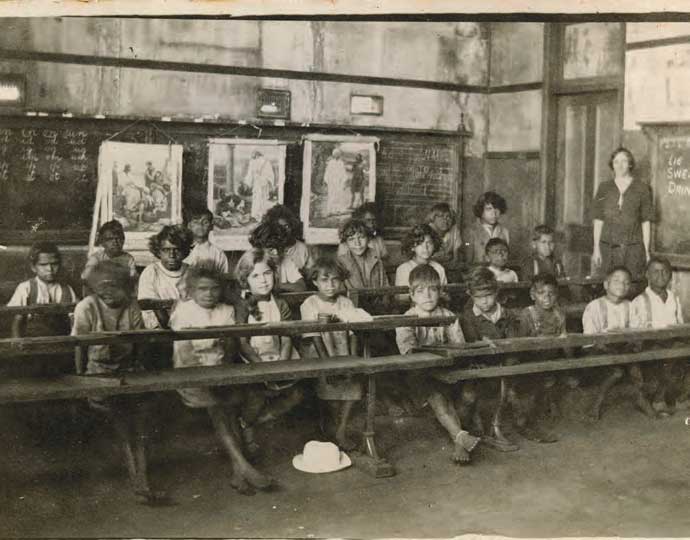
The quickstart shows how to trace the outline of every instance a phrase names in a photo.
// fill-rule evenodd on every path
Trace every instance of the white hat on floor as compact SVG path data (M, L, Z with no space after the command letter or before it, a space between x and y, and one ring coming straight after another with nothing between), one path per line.
M334 472L351 466L351 459L334 444L330 442L309 441L304 446L303 453L295 456L292 462L294 467L302 472L311 473L323 473Z

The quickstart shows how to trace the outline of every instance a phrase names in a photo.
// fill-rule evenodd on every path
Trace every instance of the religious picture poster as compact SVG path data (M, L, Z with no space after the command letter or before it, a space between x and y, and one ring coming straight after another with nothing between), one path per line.
M250 234L270 208L277 204L282 204L284 199L286 148L287 143L275 140L241 139L209 139L208 188L208 207L214 214L214 228L211 236L213 243L223 250L245 250L251 247L248 240Z
M339 242L338 228L351 217L353 211L368 201L374 201L376 184L376 148L379 142L377 137L353 136L338 136L313 134L305 136L304 143L303 176L303 187L301 205L301 218L305 225L305 241L314 244L335 244Z
M108 141L101 144L99 154L97 206L100 202L99 214L101 223L114 219L121 223L125 232L125 250L144 252L148 250L148 240L166 225L181 223L181 187L183 146L171 144L148 144L113 142Z

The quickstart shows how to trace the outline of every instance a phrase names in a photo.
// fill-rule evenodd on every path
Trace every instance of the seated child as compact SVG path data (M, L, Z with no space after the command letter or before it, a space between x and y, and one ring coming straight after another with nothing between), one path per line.
M150 238L149 243L149 250L159 261L148 265L142 272L139 279L138 292L138 299L176 300L180 298L184 298L186 294L184 277L189 267L183 261L190 252L192 241L192 233L187 229L178 225L164 226L160 232ZM167 328L169 315L167 310L143 311L144 323L147 328Z
M562 336L566 334L566 318L565 313L558 303L558 286L555 278L552 274L544 273L538 275L533 278L530 295L535 304L523 309L520 315L518 335L522 337L555 336ZM521 384L525 389L527 404L527 409L524 414L517 417L516 422L519 433L528 439L543 443L554 442L558 439L552 434L541 430L536 424L538 414L544 410L549 410L554 415L557 411L556 394L556 376L549 374L533 374L518 378ZM564 382L573 388L579 383L571 374ZM547 353L541 356L544 360L555 353Z
M332 320L349 322L361 320L371 320L370 315L363 310L357 309L349 298L344 295L343 283L347 278L347 271L333 259L319 258L311 270L310 278L316 286L318 292L305 300L300 307L302 320L318 321L321 316L328 315ZM362 398L362 386L359 380L346 376L319 378L317 386L317 397L328 404L334 424L327 430L333 435L338 446L345 450L352 450L356 446L347 436L347 426L354 404ZM323 360L338 356L358 355L358 343L356 334L341 331L304 334L305 355Z
M224 251L213 244L209 239L209 235L213 228L214 223L213 218L213 213L206 208L198 208L191 211L188 215L188 221L187 226L193 236L193 247L191 251L184 261L189 266L201 265L213 268L222 275L229 273L229 266L227 257Z
M507 242L501 238L492 238L488 240L485 249L485 255L488 265L489 270L494 274L498 282L507 283L516 283L519 281L516 273L512 270L506 267L508 261L509 249Z
M410 259L398 266L396 270L395 283L396 286L409 286L409 276L413 269L420 265L429 265L438 273L441 285L445 285L448 283L444 267L431 258L439 248L441 243L438 235L429 225L423 224L412 227L406 235L401 243L401 252L403 256L409 256Z
M378 215L379 213L378 208L375 202L367 202L362 205L353 211L351 217L355 219L363 221L367 227L371 232L371 245L378 253L380 258L385 261L389 256L379 225L380 220ZM337 256L345 255L348 251L347 243L341 242L338 247Z
M517 321L514 314L497 302L498 283L493 273L484 266L476 266L470 271L467 281L467 292L472 301L465 304L460 320L465 340L469 343L484 340L490 342L497 339L503 339L516 336L517 330ZM507 409L515 400L515 393L510 379L501 377L499 401L492 419L490 435L482 438L486 443L498 450L507 452L518 450L518 446L503 433L503 419ZM470 408L463 404L460 416L465 424L465 419L472 419L477 430L482 434L484 429L476 407ZM514 358L509 358L503 363L510 365L517 363Z
M679 298L669 287L672 277L672 268L668 259L661 257L652 257L647 264L646 275L648 287L631 302L630 327L648 329L662 328L685 323ZM652 406L659 416L669 416L675 408L677 399L680 393L680 387L685 378L685 367L686 359L680 360L670 360L659 362L655 367L658 383L652 399ZM659 343L651 346L661 347L668 346L668 343Z
M272 221L262 221L251 233L249 241L253 248L265 250L273 259L277 268L276 273L277 280L276 287L278 292L302 291L306 290L306 285L303 277L294 261L285 257L286 249L293 244L296 239L282 226Z
M33 244L29 252L29 261L34 277L18 284L7 306L28 306L40 304L71 304L77 302L77 297L72 287L60 280L61 255L56 245L50 242L38 242ZM12 327L12 337L20 337L70 335L70 321L68 315L64 314L52 315L16 315L13 320Z
M292 243L285 248L284 258L292 261L300 272L304 273L310 269L313 264L312 257L309 248L303 240L303 224L291 210L286 205L276 204L266 211L261 221L276 223L285 229Z
M102 261L109 260L121 265L127 269L132 280L136 280L138 277L135 261L133 256L123 250L125 235L124 230L120 222L116 220L112 220L102 224L98 230L96 244L102 248L89 256L84 269L81 275L81 280L86 281L91 270L95 265Z
M202 388L188 388L177 390L184 404L189 407L206 409L217 435L228 454L233 468L230 485L243 494L253 494L253 488L268 489L274 481L257 470L243 456L238 422L237 407L245 401L244 390L239 385L227 388L208 387ZM221 303L222 289L222 279L216 270L203 267L190 267L184 278L189 299L180 301L175 305L170 320L170 328L174 330L231 325L235 324L235 309L231 306ZM179 340L174 342L173 364L175 368L182 368L221 365L227 361L233 351L228 340L221 338Z
M350 219L343 224L340 230L340 239L347 247L347 251L343 254L338 256L338 261L347 271L349 276L345 281L346 289L372 288L387 287L389 283L383 262L379 253L370 243L372 232L362 220ZM375 297L368 297L362 305L365 310L374 313L382 313L386 311L387 303L387 298Z
M549 273L553 275L558 279L566 277L564 267L560 259L554 254L555 250L554 231L548 225L540 225L534 228L532 239L532 256L523 265L522 270L524 275L524 279L531 279L539 273Z
M275 323L292 319L292 312L286 301L275 294L276 261L266 250L254 248L245 252L238 262L235 272L236 277L242 290L236 302L237 318L238 323ZM257 385L249 388L248 403L242 414L245 442L253 453L259 449L254 439L253 426L273 420L288 412L301 402L304 396L301 384L297 381L269 382L263 386ZM247 362L269 362L297 358L292 339L288 336L266 335L240 339L240 350L243 360Z
M582 318L583 334L596 334L630 328L630 309L631 303L627 298L630 291L632 277L628 269L623 266L616 266L609 271L604 282L605 295L592 301L586 306ZM602 407L607 394L614 385L623 378L624 368L620 366L600 368L606 372L606 376L598 388L595 399L588 412L589 416L594 420L600 420ZM635 399L637 407L650 416L655 416L651 406L642 391L643 379L639 364L630 364L627 368L635 389ZM602 353L611 352L625 352L631 348L623 344L611 345L596 347L596 352Z
M477 220L473 227L469 231L466 246L466 260L468 264L479 263L484 260L486 244L492 238L501 238L508 244L510 243L509 230L499 223L501 215L505 214L507 210L507 204L504 198L496 192L490 191L480 196L474 206L473 210Z
M470 455L480 440L464 430L451 398L453 386L442 382L437 378L448 369L440 369L432 371L412 370L405 373L409 387L417 401L430 404L437 420L449 434L454 445L452 460L460 464L468 464L471 459ZM455 316L451 311L438 305L441 285L440 276L432 266L423 264L413 269L409 276L410 297L413 305L405 314L422 317ZM453 343L464 343L464 338L460 324L457 319L451 325L436 327L396 327L396 341L401 354L409 354L415 347ZM463 402L470 406L474 404L476 396L473 383L462 383Z
M97 332L135 330L144 328L140 309L132 294L133 283L128 269L112 261L101 261L92 267L87 278L89 287L94 293L81 300L75 308L72 335L77 336ZM165 493L153 491L150 487L148 478L145 441L147 430L143 396L134 394L125 394L116 396L101 398L90 397L88 401L91 407L103 414L113 426L124 448L126 465L135 495L140 502L148 504L159 504L166 501ZM75 364L77 373L91 375L112 374L136 370L138 365L135 347L131 342L105 345L92 345L87 348L86 358L82 358L82 348L76 348Z
M463 245L455 214L447 203L440 203L433 205L425 221L434 230L441 240L441 244L432 258L449 269L458 267L463 261L462 251Z

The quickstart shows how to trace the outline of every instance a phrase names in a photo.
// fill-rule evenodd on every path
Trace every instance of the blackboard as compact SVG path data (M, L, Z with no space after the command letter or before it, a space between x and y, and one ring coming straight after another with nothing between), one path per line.
M678 134L660 135L656 142L656 165L654 169L653 188L657 217L654 227L653 244L653 251L671 257L673 264L690 265L690 133L682 135Z
M254 138L259 133L252 125L108 119L5 117L0 131L0 243L30 242L42 238L50 238L60 242L86 244L88 237L97 183L98 152L101 142L108 140L154 144L183 144L182 206L206 205L208 166L207 139L225 137ZM454 209L459 206L462 134L448 132L438 133L357 128L362 135L375 135L381 140L377 158L377 200L382 210L384 228L394 234L420 220L435 202L448 202ZM261 126L261 138L287 140L285 203L299 214L302 185L302 136L314 132L352 135L352 129L333 126L267 126Z

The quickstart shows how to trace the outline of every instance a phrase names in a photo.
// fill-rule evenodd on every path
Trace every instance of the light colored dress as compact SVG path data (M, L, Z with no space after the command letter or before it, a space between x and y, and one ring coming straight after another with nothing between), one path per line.
M183 263L180 269L176 271L171 271L164 268L160 261L148 265L143 271L139 279L138 291L137 296L139 300L148 299L175 300L186 297L186 292L185 277L188 265ZM145 326L150 329L159 328L160 324L156 316L154 311L146 310L142 312Z

